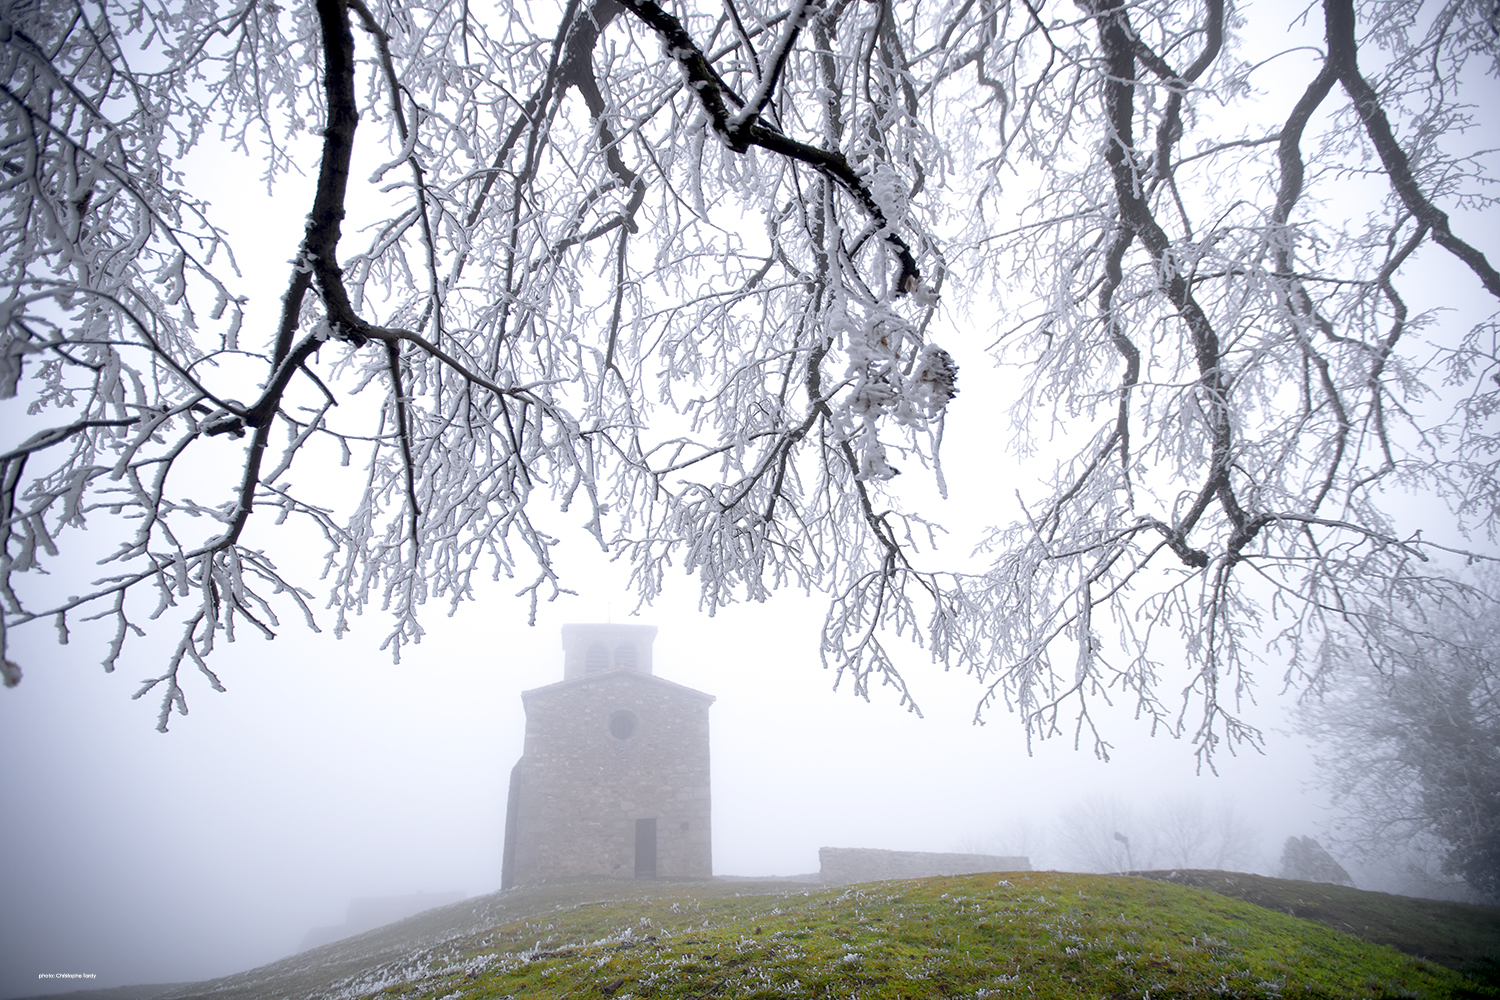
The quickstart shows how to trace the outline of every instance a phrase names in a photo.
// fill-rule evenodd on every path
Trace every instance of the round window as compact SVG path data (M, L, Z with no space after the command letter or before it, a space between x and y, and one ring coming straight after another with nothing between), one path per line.
M613 712L609 721L609 730L611 735L617 739L624 740L630 738L635 731L637 724L637 717L631 712L623 710Z

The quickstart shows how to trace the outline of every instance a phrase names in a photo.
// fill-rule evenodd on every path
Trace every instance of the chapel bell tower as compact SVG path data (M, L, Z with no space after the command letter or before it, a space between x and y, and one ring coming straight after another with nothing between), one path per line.
M522 693L526 719L523 754L511 772L504 842L502 888L577 877L650 878L707 878L712 876L708 710L715 697L654 676L652 646L658 629L646 625L578 624L562 626L563 680Z

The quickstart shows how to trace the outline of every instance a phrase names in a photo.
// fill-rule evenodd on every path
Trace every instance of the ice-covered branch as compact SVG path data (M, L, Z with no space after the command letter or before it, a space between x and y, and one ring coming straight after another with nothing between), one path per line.
M650 0L620 0L623 6L658 34L668 57L676 63L708 115L713 129L729 149L741 154L752 145L805 164L826 175L857 200L862 209L878 224L883 238L900 265L892 290L897 297L920 289L923 278L910 246L895 230L904 220L889 217L864 177L855 170L841 152L799 142L755 120L761 109L756 108L738 124L725 99L730 93L698 45L693 40L680 20ZM788 52L796 33L789 24L783 38ZM797 0L804 17L812 4Z

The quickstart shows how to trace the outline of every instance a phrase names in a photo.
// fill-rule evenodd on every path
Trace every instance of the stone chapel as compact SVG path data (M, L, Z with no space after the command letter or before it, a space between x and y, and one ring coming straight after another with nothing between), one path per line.
M521 693L526 719L523 753L511 772L503 847L502 888L576 877L655 878L707 878L712 876L708 710L715 697L653 675L652 645L658 629L647 625L577 624L562 626L564 665L562 681Z

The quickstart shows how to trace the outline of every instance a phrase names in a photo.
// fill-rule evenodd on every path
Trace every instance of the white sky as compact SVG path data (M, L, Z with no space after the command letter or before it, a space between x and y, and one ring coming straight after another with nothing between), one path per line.
M561 678L560 623L606 619L618 587L605 568L570 611L548 606L535 630L524 627L524 607L497 594L447 620L397 669L376 649L378 629L368 627L341 642L291 629L273 644L243 640L218 660L229 693L199 692L167 736L154 732L155 705L127 700L149 665L138 659L107 679L82 657L27 636L16 651L30 669L23 684L0 699L0 752L11 765L0 779L0 835L9 859L0 874L0 988L7 997L39 991L37 972L95 972L99 985L207 978L282 957L314 926L341 923L350 897L455 890L477 895L498 889L507 776L522 747L520 692ZM1087 796L1116 795L1147 809L1162 795L1191 793L1212 804L1226 798L1261 832L1262 870L1270 870L1285 836L1315 832L1316 804L1298 785L1306 774L1294 746L1273 734L1268 755L1223 760L1223 777L1196 776L1186 743L1147 739L1125 719L1116 720L1121 749L1110 765L1054 740L1029 757L1013 718L1001 714L983 729L968 724L975 689L961 678L916 669L926 718L907 714L881 693L869 704L829 690L832 678L815 664L819 603L790 596L765 606L732 609L711 621L685 608L665 608L645 619L658 625L656 673L716 695L712 718L715 871L724 875L815 872L820 845L929 850L1005 849L1006 825L1021 817L1044 831L1067 804Z
M20 688L0 692L0 833L0 997L46 992L38 973L92 972L97 986L199 979L233 972L287 955L312 926L341 923L351 897L452 890L478 895L498 889L507 777L522 745L520 691L561 679L560 624L621 619L632 609L620 567L607 564L577 531L566 538L567 583L582 595L545 606L533 630L512 586L493 585L451 620L440 603L429 607L428 637L396 667L377 648L386 626L375 613L342 642L287 621L274 645L250 637L219 652L215 666L230 691L222 696L189 684L191 716L173 719L170 735L155 733L156 701L129 701L140 679L161 669L144 644L110 677L96 666L102 643L79 627L75 645L59 648L47 628L13 632L14 658L27 670ZM640 620L661 627L654 658L658 675L717 695L712 718L715 871L725 875L815 872L819 846L1007 851L1007 830L1024 819L1041 835L1038 864L1061 862L1047 845L1052 823L1067 805L1092 796L1118 796L1146 814L1164 795L1199 795L1210 807L1226 801L1259 832L1260 870L1271 872L1286 836L1317 833L1322 814L1302 747L1276 730L1285 724L1277 664L1266 663L1253 719L1267 728L1266 755L1220 756L1221 776L1198 775L1188 743L1151 738L1122 711L1105 720L1118 747L1112 764L1057 739L1028 751L1013 716L995 710L985 728L969 724L977 688L961 675L940 675L914 650L909 672L927 717L906 714L885 691L867 704L832 686L816 655L822 600L793 593L709 619L696 611L692 582L684 580ZM1006 391L981 354L989 336L946 315L949 329L937 338L964 366L945 444L953 498L937 515L963 526L1013 517L1019 470L999 461ZM217 167L211 180L232 230L256 235L240 252L257 293L242 338L270 329L300 228L306 185L286 182L269 204L245 175ZM153 640L158 657L175 636Z
M247 968L291 953L310 927L341 923L351 897L457 890L473 895L498 890L507 778L522 741L521 691L561 679L560 624L625 618L631 609L622 567L606 562L580 530L565 539L566 582L581 594L544 606L533 630L513 585L492 585L450 620L440 602L429 608L427 639L396 666L378 648L387 621L371 613L343 641L311 633L289 620L273 644L251 637L221 649L214 664L229 693L189 682L190 714L156 733L156 699L128 700L142 678L158 672L174 635L167 631L137 649L113 676L101 674L99 632L76 626L73 646L59 647L50 628L17 630L13 657L27 669L21 686L0 693L1 835L9 862L0 868L0 997L43 992L38 972L93 972L99 985L201 979ZM907 660L924 719L900 709L890 691L876 691L868 704L832 687L816 656L823 601L794 593L710 618L697 612L693 581L679 577L666 599L639 620L659 625L655 672L711 694L715 871L724 875L816 872L820 845L925 850L1017 850L1010 828L1023 819L1043 838L1037 864L1058 864L1045 845L1058 811L1087 796L1119 796L1145 813L1164 795L1195 794L1212 807L1229 799L1260 835L1260 870L1271 871L1285 836L1317 832L1316 798L1304 793L1305 761L1294 744L1272 732L1267 754L1221 759L1222 777L1198 776L1188 743L1150 738L1124 712L1107 720L1119 752L1109 765L1062 739L1041 744L1030 758L1016 720L1000 709L983 729L970 724L978 689L963 675L941 675L914 649ZM947 430L952 520L978 525L1014 503L1015 468L957 457L994 453L1004 394L983 388L984 363L975 357ZM1264 676L1269 704L1280 673L1271 665ZM267 286L280 291L281 269L271 266Z

